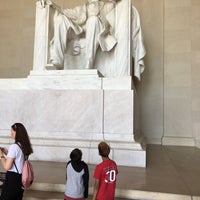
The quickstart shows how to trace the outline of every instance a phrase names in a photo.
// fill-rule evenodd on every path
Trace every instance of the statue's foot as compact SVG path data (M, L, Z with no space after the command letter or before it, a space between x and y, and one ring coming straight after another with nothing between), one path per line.
M50 63L51 64L48 64L44 67L48 70L57 70L57 69L54 65Z
M52 65L52 70L63 70L64 68L64 66L59 63L55 62L57 61L51 60L50 61Z
M54 67L58 70L63 70L65 68L62 66L58 65L54 65Z

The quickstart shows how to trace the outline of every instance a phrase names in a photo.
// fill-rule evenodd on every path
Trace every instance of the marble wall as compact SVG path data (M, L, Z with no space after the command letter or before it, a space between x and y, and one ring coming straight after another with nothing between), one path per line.
M158 143L178 145L200 146L200 94L198 91L200 87L200 16L199 12L200 8L200 0L132 0L132 2L138 10L141 16L141 20L147 52L147 55L145 59L146 69L143 75L141 84L136 82L137 94L140 98L139 108L140 114L141 131L145 136L148 143ZM0 0L0 78L15 77L26 77L32 68L33 54L34 24L35 12L35 0L20 0L16 1L10 0ZM66 7L72 7L80 4L84 2L83 0L55 0L56 3Z
M196 0L183 0L179 1L165 0L164 31L165 35L164 40L164 117L164 135L163 142L169 144L191 145L191 146L195 145L199 146L200 120L200 97L198 92L200 85L199 79L200 69L200 16L199 12L200 8L200 1Z

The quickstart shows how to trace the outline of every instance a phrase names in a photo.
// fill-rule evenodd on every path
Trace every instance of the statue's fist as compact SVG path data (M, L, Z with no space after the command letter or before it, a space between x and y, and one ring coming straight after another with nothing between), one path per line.
M52 1L50 0L39 0L41 4L41 5L43 8L47 5L52 5Z
M45 7L45 0L40 0L41 6L44 7Z

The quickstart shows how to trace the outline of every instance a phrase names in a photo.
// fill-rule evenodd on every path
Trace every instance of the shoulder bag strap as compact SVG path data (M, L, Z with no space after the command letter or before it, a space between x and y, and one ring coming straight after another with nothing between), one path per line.
M13 163L16 169L18 174L19 174L18 168L17 167L15 163L15 160L14 163Z
M16 169L18 174L19 174L19 172L17 167L15 163L15 160L13 163ZM17 143L16 143L19 147L22 151L22 149L21 146ZM23 151L22 152L23 154ZM24 155L24 157L25 157L25 156Z

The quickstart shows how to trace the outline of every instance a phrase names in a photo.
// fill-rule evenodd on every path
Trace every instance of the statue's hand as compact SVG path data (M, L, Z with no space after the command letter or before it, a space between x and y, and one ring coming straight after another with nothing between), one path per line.
M45 5L45 0L40 0L41 5L44 9Z
M52 3L52 1L50 0L40 0L41 4L41 5L43 8L47 5L51 5Z

